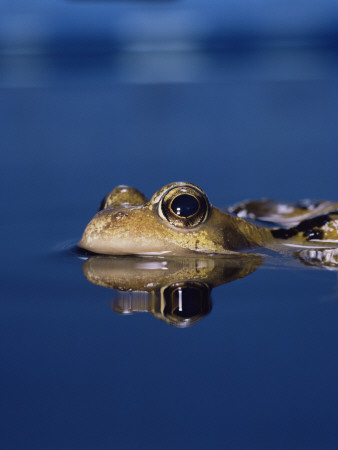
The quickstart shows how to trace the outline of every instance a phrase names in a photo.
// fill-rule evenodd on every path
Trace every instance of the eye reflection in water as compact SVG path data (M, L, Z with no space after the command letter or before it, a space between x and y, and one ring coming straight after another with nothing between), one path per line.
M88 281L98 285L118 291L117 297L113 300L112 307L115 312L126 315L138 312L147 312L171 325L182 328L195 324L208 314L212 310L211 294L212 288L245 277L253 272L261 265L262 259L257 255L241 255L228 257L202 257L198 258L190 257L171 258L147 257L129 257L91 256L83 263L83 272Z
M207 315L212 309L210 294L211 289L209 285L196 281L183 282L173 283L162 287L158 290L151 293L143 292L130 292L126 293L120 292L117 298L113 302L112 306L114 311L121 314L129 314L137 312L147 312L152 314L156 317L172 325L183 328L191 325L197 322Z

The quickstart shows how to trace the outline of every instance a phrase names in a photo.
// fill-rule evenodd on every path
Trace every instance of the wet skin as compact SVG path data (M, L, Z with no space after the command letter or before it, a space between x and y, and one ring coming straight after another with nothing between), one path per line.
M236 205L225 212L211 205L205 193L198 186L185 182L177 182L165 186L155 193L149 201L137 189L120 185L104 198L101 204L101 209L88 224L78 245L91 252L112 255L161 255L228 254L249 251L254 248L265 247L282 253L293 247L334 248L338 247L338 204L330 202L291 204L274 203L268 200L246 202ZM270 228L254 224L245 218L286 225L290 228Z

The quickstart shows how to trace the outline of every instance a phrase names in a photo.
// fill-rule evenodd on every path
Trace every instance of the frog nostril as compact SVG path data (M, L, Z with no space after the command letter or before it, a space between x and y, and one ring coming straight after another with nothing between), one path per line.
M122 218L128 217L128 213L121 211L118 212L114 214L113 213L113 217L117 220L124 219Z

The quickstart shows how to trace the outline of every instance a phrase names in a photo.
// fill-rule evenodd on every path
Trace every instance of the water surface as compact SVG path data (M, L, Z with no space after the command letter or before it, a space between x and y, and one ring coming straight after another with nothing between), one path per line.
M77 241L104 195L118 184L131 184L149 195L171 181L186 180L201 186L215 206L223 207L247 198L269 197L278 200L294 201L303 198L337 200L337 123L338 91L334 40L329 40L330 45L262 47L254 51L243 44L229 48L223 42L218 52L206 44L203 48L117 51L108 46L104 57L86 54L75 58L67 46L49 47L50 52L12 52L6 39L1 55L0 97L1 157L0 169L2 250L1 273L1 447L7 449L206 449L337 449L338 360L337 353L338 330L337 272L306 267L262 266L245 278L213 288L211 313L194 325L180 330L144 312L122 317L111 309L116 292L87 282L82 271L83 261L63 249ZM301 36L312 35L304 18ZM315 30L326 29L322 22ZM17 39L9 42L17 49Z

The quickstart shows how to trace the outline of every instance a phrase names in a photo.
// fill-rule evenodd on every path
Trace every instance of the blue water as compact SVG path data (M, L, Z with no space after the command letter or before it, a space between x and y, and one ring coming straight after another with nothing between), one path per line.
M30 10L19 1L2 3L7 29L1 34L0 113L1 144L0 175L1 201L1 357L1 449L107 449L130 450L157 449L312 450L337 448L338 376L337 342L338 296L337 271L262 267L247 277L213 289L211 313L190 328L177 329L144 312L126 317L114 313L111 303L117 292L87 282L81 269L82 260L67 250L77 240L105 194L118 184L131 184L149 196L168 181L187 180L203 187L213 204L223 207L244 199L266 197L291 201L305 198L337 200L338 131L337 122L338 98L336 45L331 25L338 16L333 3L323 2L320 15L316 9L298 10L288 29L287 10L278 15L269 9L259 20L258 8L252 19L237 9L229 9L237 23L232 35L219 35L218 13L228 11L220 4L206 19L211 34L203 34L203 13L208 7L199 1L194 10L201 13L195 29L199 44L186 48L175 41L170 20L160 46L152 33L145 44L140 16L129 16L129 11L161 11L159 5L105 2L96 7L85 2L51 2L50 9L34 1ZM116 32L112 43L105 36L93 41L100 28L91 17L104 17ZM45 29L33 25L56 12L54 40ZM165 9L180 18L182 3L165 3ZM67 34L79 13L79 30ZM137 23L141 34L133 34L128 23ZM94 42L91 52L83 51L83 43ZM102 42L107 43L104 52L97 52ZM41 36L48 37L41 52ZM132 48L126 46L128 36L132 36ZM119 23L113 11L124 15ZM279 35L268 23L278 25ZM255 40L250 44L254 27Z

